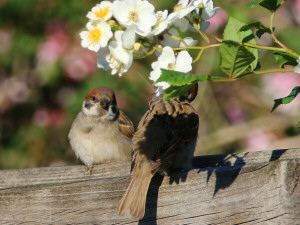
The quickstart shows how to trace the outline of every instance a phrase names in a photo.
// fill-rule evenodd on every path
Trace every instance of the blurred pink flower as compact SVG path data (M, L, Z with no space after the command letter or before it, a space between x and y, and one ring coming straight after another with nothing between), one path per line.
M14 77L12 78L6 78L1 76L0 79L0 112L4 112L15 105L16 104L18 104L26 102L29 97L30 93L30 89L28 88L27 84L22 81L21 81Z
M46 109L40 109L38 110L34 113L33 118L35 122L36 123L40 126L45 127L43 126L47 126L50 122L48 121L50 121L48 113Z
M206 21L209 21L210 23L210 25L206 31L210 33L215 31L219 28L225 25L227 21L227 16L228 18L226 11L224 11L221 7L220 9L216 15Z
M246 115L240 106L237 102L229 102L226 104L225 113L230 123L234 124L234 125L243 123L245 120Z
M272 143L277 139L275 135L274 134L270 132L266 132L261 130L254 130L254 131L250 133L245 142L245 151L250 152L257 151L268 150L272 149Z
M78 81L84 78L91 73L93 73L96 69L96 55L95 53L88 50L80 47L76 47L69 51L65 57L64 58L65 69L65 73L67 77L72 79L73 80Z
M295 2L295 6L297 11L300 12L300 0L296 0Z
M50 109L42 108L40 109L39 109L34 113L33 118L35 122L38 125L44 127L48 126L52 126L57 127L63 125L65 120L63 110L59 109Z
M66 50L69 45L69 38L67 34L66 30L62 22L60 21L52 21L50 22L49 22L46 28L46 41L42 43L39 47L38 53L37 54L38 64L45 64L49 63L50 64L55 62L64 54Z
M30 91L27 85L23 82L16 80L11 80L10 84L6 87L6 93L11 102L15 104L20 103L26 102L26 101L28 98Z
M12 45L12 35L8 32L4 30L0 30L0 53L5 53L10 50L10 49Z
M276 73L265 75L262 80L262 89L265 94L271 97L270 102L271 103L273 103L273 99L281 98L284 97L288 96L294 87L300 85L300 75L295 73L290 72L292 73ZM294 113L299 111L300 109L300 98L298 95L291 103L284 105L279 106L276 110L277 111Z

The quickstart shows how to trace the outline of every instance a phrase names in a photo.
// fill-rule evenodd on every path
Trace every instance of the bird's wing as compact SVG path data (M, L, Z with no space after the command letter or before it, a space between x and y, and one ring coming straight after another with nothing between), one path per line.
M133 137L134 131L134 126L131 120L121 111L119 111L119 115L118 119L119 127L120 131L127 137L131 139Z
M148 159L154 162L153 169L155 170L162 163L173 157L176 152L184 147L186 144L197 136L198 125L199 121L196 113L192 106L187 102L182 102L175 100L169 100L164 102L159 101L151 105L149 109L139 123L138 128L133 138L133 148L134 154L145 154ZM134 162L134 157L133 158L133 164Z

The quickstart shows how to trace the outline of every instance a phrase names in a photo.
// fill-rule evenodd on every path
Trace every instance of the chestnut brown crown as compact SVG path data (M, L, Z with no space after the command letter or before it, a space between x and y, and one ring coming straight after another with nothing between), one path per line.
M95 102L99 102L100 104L103 108L107 108L109 105L110 104L117 105L115 94L113 90L111 88L100 86L101 87L96 87L90 90L87 94L85 98L85 101Z
M88 92L85 98L82 106L82 110L85 115L94 116L107 116L104 118L102 119L113 120L117 119L119 112L117 105L115 94L113 90L107 87L95 87Z

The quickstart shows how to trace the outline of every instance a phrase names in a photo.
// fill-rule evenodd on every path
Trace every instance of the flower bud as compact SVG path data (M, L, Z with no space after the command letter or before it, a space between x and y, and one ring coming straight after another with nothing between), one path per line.
M141 48L143 46L139 43L137 42L135 43L133 49L134 47L134 51L139 51Z
M118 26L118 25L115 20L112 19L106 22L112 27L114 27Z
M198 7L200 10L205 8L203 3L200 3L198 6Z

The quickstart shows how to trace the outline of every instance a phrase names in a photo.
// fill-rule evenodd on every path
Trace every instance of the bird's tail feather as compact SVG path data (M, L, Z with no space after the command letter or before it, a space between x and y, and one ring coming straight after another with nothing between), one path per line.
M120 201L117 208L119 215L123 215L127 212L129 212L133 218L138 219L142 219L144 216L146 199L148 190L153 174L151 170L150 164L146 162L144 162L140 167L133 172L133 176L129 185L124 195Z

